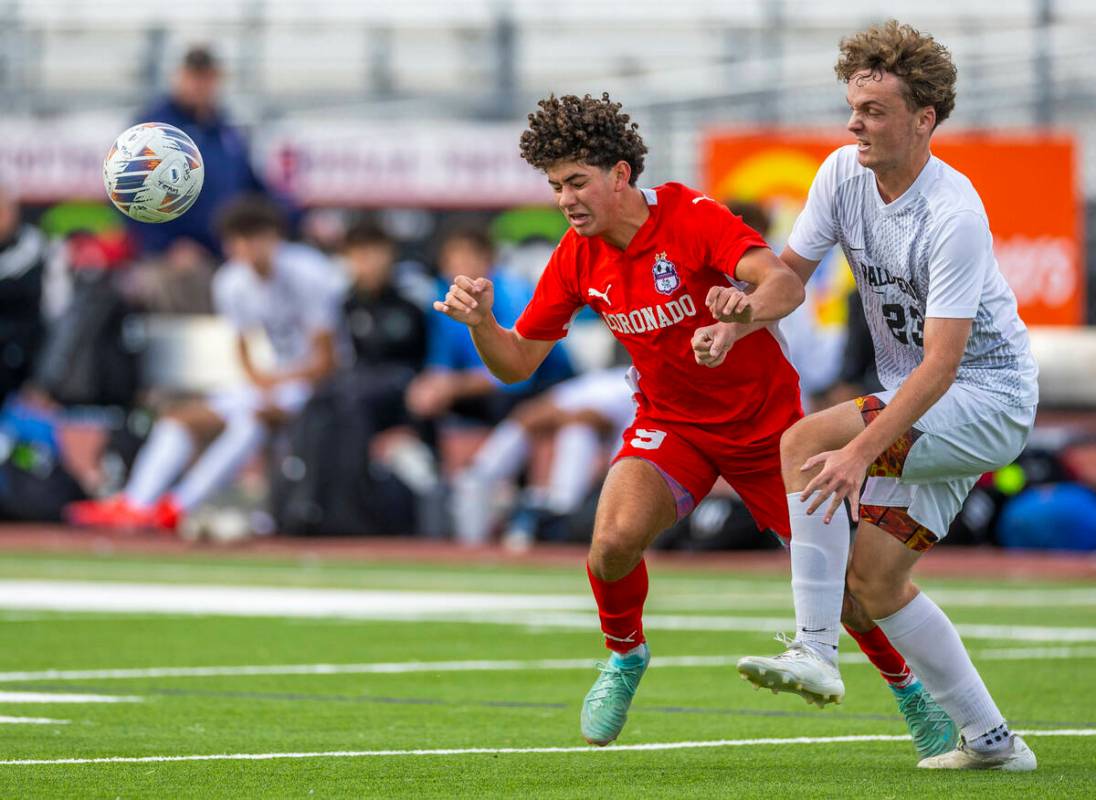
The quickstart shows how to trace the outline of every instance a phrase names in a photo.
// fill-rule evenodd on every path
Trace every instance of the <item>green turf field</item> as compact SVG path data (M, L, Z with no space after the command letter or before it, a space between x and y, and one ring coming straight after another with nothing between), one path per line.
M738 655L778 651L770 636L792 617L786 578L653 568L647 632L655 657L618 744L599 750L585 746L578 732L579 707L603 652L581 564L572 569L268 561L229 559L6 555L0 561L0 717L52 720L0 723L0 797L245 797L828 798L1096 797L1096 735L1096 684L1096 585L933 581L925 585L956 621L994 695L1016 729L1025 730L1041 764L1036 774L938 774L918 770L901 721L888 689L845 639L847 697L843 706L820 711L794 696L757 693L738 679L732 664Z

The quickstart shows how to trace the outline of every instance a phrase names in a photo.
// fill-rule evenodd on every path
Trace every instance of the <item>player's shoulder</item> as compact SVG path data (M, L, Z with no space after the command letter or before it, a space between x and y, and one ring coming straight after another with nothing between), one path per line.
M659 209L659 214L665 218L672 218L675 224L687 224L691 221L698 225L709 225L725 218L729 221L733 216L726 205L696 189L681 183L669 182L645 191L654 195L654 203Z
M816 181L825 179L835 187L848 181L873 175L868 168L860 164L857 154L857 145L854 143L841 146L832 151L823 161L818 170Z
M694 206L711 205L722 207L722 204L698 190L679 182L667 182L650 189L643 190L649 204L665 208L688 207Z
M932 157L926 169L934 169L933 180L927 183L923 192L937 219L951 218L964 212L969 212L984 219L986 215L984 206L978 193L970 179L958 170L936 157Z
M247 291L253 279L253 272L244 262L231 260L224 263L215 273L212 280L212 291L218 295L234 294L238 292Z

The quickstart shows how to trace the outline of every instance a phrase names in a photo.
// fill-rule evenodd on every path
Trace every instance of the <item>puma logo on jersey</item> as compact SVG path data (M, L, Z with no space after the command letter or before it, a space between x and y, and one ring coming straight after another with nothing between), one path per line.
M612 287L612 284L608 284L604 292L599 291L593 288L588 288L588 296L602 299L606 304L611 306L608 294Z
M706 195L702 195L692 199L692 204L696 204L703 200L707 200L713 202L717 202L712 198Z

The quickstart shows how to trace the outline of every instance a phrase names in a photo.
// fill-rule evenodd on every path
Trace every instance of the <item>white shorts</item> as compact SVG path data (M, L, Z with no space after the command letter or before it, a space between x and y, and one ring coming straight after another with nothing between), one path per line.
M862 518L886 530L915 550L928 550L938 539L943 539L971 489L981 475L1012 463L1024 449L1034 421L1036 406L1010 407L1002 404L991 395L966 385L953 384L942 398L917 421L912 430L903 436L872 464L860 501ZM865 422L869 423L894 396L895 391L885 391L858 400ZM906 513L890 513L899 508Z
M592 411L610 421L616 433L622 434L631 424L635 415L634 394L626 379L628 368L615 368L590 372L560 383L551 390L551 398L555 405L567 412Z
M226 422L239 415L252 416L263 409L273 407L291 416L298 414L312 396L313 388L311 384L305 381L289 381L277 385L266 391L261 390L254 386L248 385L225 390L211 395L207 400L208 406Z

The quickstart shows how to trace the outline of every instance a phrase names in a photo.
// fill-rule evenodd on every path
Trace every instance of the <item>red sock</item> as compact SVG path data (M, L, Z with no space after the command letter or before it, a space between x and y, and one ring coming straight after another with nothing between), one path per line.
M648 576L645 561L641 561L626 577L610 582L601 580L592 573L587 565L588 576L598 608L601 625L608 648L620 653L624 653L645 641L642 628L642 611L648 592Z
M888 683L899 686L903 686L909 683L911 676L910 668L903 657L893 646L881 628L877 626L866 632L858 632L846 625L845 629L853 639L857 641L860 648Z

